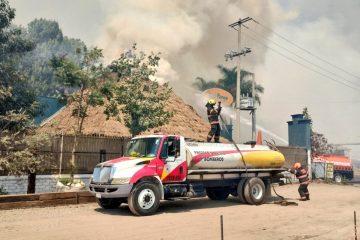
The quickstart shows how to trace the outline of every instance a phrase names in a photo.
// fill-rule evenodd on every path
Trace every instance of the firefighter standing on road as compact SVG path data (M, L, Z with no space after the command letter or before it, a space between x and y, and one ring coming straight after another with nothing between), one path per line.
M306 169L302 167L300 163L296 162L293 167L292 169L288 169L288 171L294 174L299 181L300 185L298 189L298 191L300 195L300 200L303 201L310 200L308 188L307 188L310 182L308 175L308 173Z
M216 103L214 99L210 99L206 105L207 111L208 119L211 125L211 129L208 134L207 138L207 142L210 142L214 136L214 141L218 143L220 138L220 133L221 129L220 126L219 117L221 110L221 102L218 102L218 105L216 110L215 107L214 107Z

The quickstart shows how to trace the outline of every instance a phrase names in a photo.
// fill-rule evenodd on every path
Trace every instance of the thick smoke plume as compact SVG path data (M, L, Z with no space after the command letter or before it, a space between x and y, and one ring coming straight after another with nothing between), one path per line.
M236 66L236 61L225 62L224 53L230 50L237 50L237 32L227 26L241 18L250 17L264 22L271 27L289 17L276 2L264 0L246 0L240 1L228 0L218 1L176 0L172 1L162 0L151 0L139 1L125 0L112 2L113 6L110 12L97 43L103 49L107 62L111 61L136 42L141 49L147 51L162 52L162 58L157 76L160 81L168 81L175 91L186 101L194 106L201 113L204 109L202 100L196 97L198 91L192 87L196 77L200 76L211 81L218 79L219 75L216 65L221 64L231 67ZM252 71L263 63L265 52L264 48L247 55L242 68L248 68ZM243 46L251 47L251 43L244 34L242 38ZM249 22L247 26L256 28L254 23ZM270 34L268 31L262 34ZM199 104L194 104L197 100Z

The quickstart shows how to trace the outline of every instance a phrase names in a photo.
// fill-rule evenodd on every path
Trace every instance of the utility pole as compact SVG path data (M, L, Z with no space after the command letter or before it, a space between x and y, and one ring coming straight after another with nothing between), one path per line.
M252 18L247 17L243 19L240 19L236 22L229 25L229 26L237 31L238 31L238 52L230 52L230 54L225 54L225 58L231 57L229 58L232 59L232 57L238 56L237 69L237 73L236 94L236 113L235 130L234 128L235 135L234 139L236 143L240 143L240 106L241 102L240 98L241 90L240 82L241 68L241 60L240 56L252 51L248 48L244 48L246 49L241 50L241 25L246 22L252 20Z
M252 74L252 91L253 107L251 111L252 119L252 141L256 141L256 111L255 92L256 94L255 89L256 84L255 79L255 74Z

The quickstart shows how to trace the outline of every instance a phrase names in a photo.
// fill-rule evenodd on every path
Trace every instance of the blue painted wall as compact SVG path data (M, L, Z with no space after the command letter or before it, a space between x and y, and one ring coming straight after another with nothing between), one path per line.
M294 114L296 115L291 115L292 117L292 121L288 121L288 128L289 146L295 146L304 147L308 149L309 151L311 148L311 120L307 119L304 119L304 118L303 114Z
M58 111L63 107L65 106L65 103L60 102L57 98L41 96L40 96L36 98L38 99L37 100L43 107L43 113L39 115L34 118L34 122L36 125L40 125L41 123L42 122L50 117Z

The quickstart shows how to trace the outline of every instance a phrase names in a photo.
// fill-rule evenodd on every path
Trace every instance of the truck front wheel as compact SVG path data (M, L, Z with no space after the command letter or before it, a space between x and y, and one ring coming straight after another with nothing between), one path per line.
M229 190L227 189L219 189L207 188L206 191L208 197L212 200L226 200L229 195Z
M114 198L100 198L102 199L96 198L96 200L99 206L105 209L111 209L119 207L122 202L125 202L120 199Z
M154 214L157 210L159 206L160 202L160 192L158 188L154 183L150 182L139 182L131 192L128 198L128 202L129 208L134 215L142 216Z
M255 177L252 178L251 178L245 183L244 190L244 196L247 202L252 205L257 205L261 204L265 200L266 190L264 182L259 178Z

